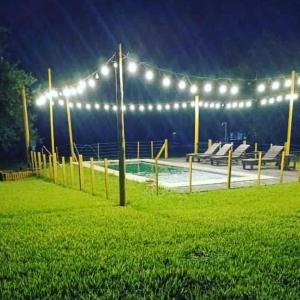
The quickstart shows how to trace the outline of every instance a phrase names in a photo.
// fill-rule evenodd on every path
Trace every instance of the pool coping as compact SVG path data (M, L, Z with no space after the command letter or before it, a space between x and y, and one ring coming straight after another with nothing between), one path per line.
M202 180L193 180L192 185L195 186L209 185L227 183L227 170L214 168L212 171L212 168L194 163L193 166L193 170L204 171L211 173L217 173L215 174L225 175L226 177L222 179L208 179L204 181ZM232 176L238 176L231 179L232 182L236 182L257 181L257 174L251 174L244 172L232 170ZM144 183L147 182L154 182L154 179L143 176L126 173L126 179ZM169 188L174 188L185 187L189 186L189 182L175 183L171 183L159 181L159 186ZM161 165L172 166L184 168L189 168L186 166L186 162L178 163L180 162L171 162L158 160L158 164ZM155 163L155 160L151 159L129 159L126 161L133 162L138 162ZM108 168L108 173L119 177L119 171ZM94 169L99 171L104 172L104 167L96 164L94 164ZM275 178L271 176L262 175L260 180L271 179ZM90 162L83 162L83 167L90 167ZM117 160L111 160L108 162L116 163L119 161ZM100 162L103 163L103 161Z

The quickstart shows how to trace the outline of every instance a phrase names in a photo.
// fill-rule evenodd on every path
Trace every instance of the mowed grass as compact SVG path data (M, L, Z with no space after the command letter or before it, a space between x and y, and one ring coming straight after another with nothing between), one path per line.
M127 184L128 205L122 208L118 206L117 177L110 177L110 199L105 198L103 174L96 174L97 188L94 195L50 183L44 180L34 178L16 182L0 183L0 299L62 298L141 299L264 298L269 299L300 299L300 184L292 184L190 194L179 194L162 189L157 197L153 187L131 182ZM86 190L90 191L89 173L86 169Z

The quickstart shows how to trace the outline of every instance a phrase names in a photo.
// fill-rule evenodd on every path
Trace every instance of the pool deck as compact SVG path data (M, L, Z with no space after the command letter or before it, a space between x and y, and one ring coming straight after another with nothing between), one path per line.
M222 180L206 181L208 182L202 181L201 182L194 180L192 184L192 191L205 191L221 189L227 189L227 173L228 175L227 165L213 166L208 162L204 163L193 162L193 170L197 170L201 171L221 174L226 176ZM244 170L241 164L232 164L232 173L233 177L231 183L231 188L238 188L257 185L258 183L257 179L258 175L257 166L252 170ZM281 171L274 165L270 164L262 168L261 177L261 185L271 185L280 183ZM159 164L189 168L189 164L184 157L178 158L160 159ZM159 182L159 186L169 189L175 190L179 192L189 192L189 187L187 183L180 185L173 185L169 183ZM284 171L283 183L294 182L298 181L299 173L298 171L286 170L288 171ZM154 181L148 178L132 174L126 173L126 179L142 182L147 184L154 185ZM104 167L100 164L95 165L95 169L104 172ZM118 176L118 171L109 169L109 173ZM155 160L147 159L141 159L141 161L153 163ZM84 167L89 167L89 162L83 162ZM135 159L130 161L140 161Z

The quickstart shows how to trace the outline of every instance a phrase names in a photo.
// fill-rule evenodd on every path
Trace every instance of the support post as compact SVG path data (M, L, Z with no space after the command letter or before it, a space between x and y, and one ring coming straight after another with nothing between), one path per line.
M31 162L31 167L33 174L35 170L34 162L34 158L33 151L30 152Z
M138 140L137 145L137 159L140 159L140 143Z
M194 153L198 153L199 147L199 97L197 94L195 97L194 110L195 108L195 119L194 140Z
M26 156L27 162L29 166L30 164L29 150L30 146L30 137L29 124L27 108L27 104L25 87L23 87L21 91L22 100L23 112L24 130L25 138Z
M193 159L192 156L189 156L189 191L191 194L192 190L192 163Z
M257 141L254 145L254 150L255 154L253 155L255 155L255 159L257 159L258 145Z
M36 151L33 152L34 158L35 174L38 175L39 175L39 173L37 161L37 155Z
M37 152L38 167L39 172L38 170L39 175L43 174L42 173L42 165L41 152Z
M231 183L232 167L232 150L230 150L228 156L228 173L227 186L229 190L231 187Z
M104 159L104 169L105 181L105 185L106 199L109 199L109 184L108 169L108 160L106 159Z
M261 150L258 154L258 185L262 184L261 183L261 174L262 158L262 154Z
M63 155L61 159L62 161L62 170L63 184L66 185L66 173L65 162L65 158Z
M280 183L283 183L284 172L285 162L285 151L283 151L282 154L281 158L280 173Z
M53 179L53 169L52 160L52 156L50 153L49 158L49 178L52 179Z
M92 156L90 159L90 173L91 185L91 189L93 195L95 191L95 185L94 170L94 161Z
M169 155L169 150L168 139L165 139L165 149L164 153L165 159L168 159Z
M152 140L151 143L151 159L154 159L154 145Z
M79 186L80 190L83 190L84 188L84 181L83 166L83 159L82 155L79 155L79 159L78 163L79 169Z
M287 133L286 152L285 154L288 155L290 154L291 142L292 129L293 115L293 109L295 94L296 75L296 71L292 71L291 76L291 89L289 107L288 126Z
M123 83L123 61L122 46L123 45L119 44L118 51L118 59L119 87L119 91L117 99L118 120L118 124L119 152L119 202L120 206L125 206L126 201L125 178L125 138L124 119L123 102L124 98Z
M70 169L70 173L71 183L71 187L73 187L74 183L74 174L73 159L71 155L69 159Z
M70 105L68 97L66 97L66 105L67 117L68 129L69 137L70 149L70 153L72 157L72 158L76 160L76 158L74 150L73 136L72 127L71 113L70 109Z
M43 170L45 171L47 167L47 163L46 154L44 153L42 154L43 160ZM45 176L45 173L44 174Z
M56 153L54 153L52 157L53 165L53 180L55 184L57 181L57 160Z
M52 96L52 81L51 68L48 68L48 85L50 98L49 102L49 106L50 124L50 130L51 146L51 150L53 156L55 152L54 129L53 113Z
M157 196L158 194L158 190L159 190L158 186L159 182L159 176L158 165L158 161L159 160L155 159L155 178L156 192Z

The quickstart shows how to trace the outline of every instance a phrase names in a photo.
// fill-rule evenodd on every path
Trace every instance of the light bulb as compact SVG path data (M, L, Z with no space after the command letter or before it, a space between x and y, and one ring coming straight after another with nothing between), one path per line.
M171 82L170 78L168 77L164 77L162 81L163 86L168 87L170 86Z
M154 74L152 70L147 70L145 74L145 77L147 81L152 81L154 77Z
M102 75L106 77L109 75L109 71L110 71L108 66L107 65L103 65L100 70Z
M128 63L128 71L133 74L134 72L135 74L138 68L137 64L134 62L132 61Z
M186 87L186 81L182 80L180 80L178 84L178 86L180 90L184 90Z
M204 88L204 92L209 93L212 91L212 84L211 83L207 83L205 84L203 90Z
M266 89L266 85L264 83L260 83L257 87L257 91L260 93L264 92Z

